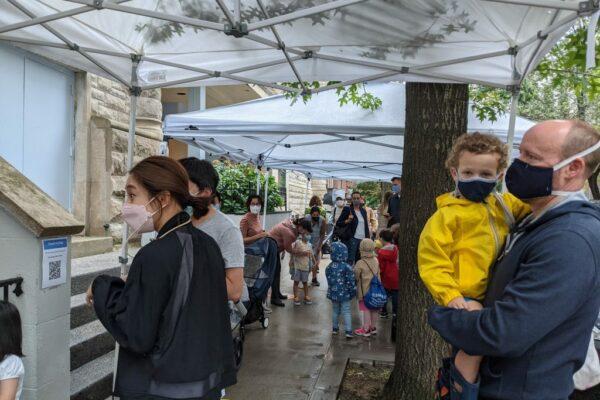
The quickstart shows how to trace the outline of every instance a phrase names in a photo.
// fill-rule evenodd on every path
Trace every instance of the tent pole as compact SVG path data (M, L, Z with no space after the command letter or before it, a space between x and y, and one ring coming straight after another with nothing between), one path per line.
M515 88L512 92L510 108L509 123L507 139L507 145L508 149L509 163L512 158L512 156L514 141L517 108L519 94L519 90ZM506 183L504 180L503 185L503 192L506 192Z
M130 116L128 138L127 169L127 171L131 170L133 163L134 152L137 109L137 100L141 93L141 91L138 85L137 73L139 62L139 57L134 57L132 61L132 87L130 91ZM129 231L127 223L123 223L122 232L122 242L119 260L121 267L121 275L123 276L127 274L128 254L128 239ZM126 197L123 201L127 201Z
M264 199L264 203L263 216L262 227L264 231L266 228L266 222L268 203L268 195L269 179L271 171L271 169L267 167L267 171L265 175Z
M259 195L260 193L260 178L261 172L260 167L257 166L256 169L257 176L256 181L256 194Z
M312 176L312 175L310 172L306 174L307 180L306 185L306 189L304 194L304 198L303 207L306 207L307 203L309 187Z

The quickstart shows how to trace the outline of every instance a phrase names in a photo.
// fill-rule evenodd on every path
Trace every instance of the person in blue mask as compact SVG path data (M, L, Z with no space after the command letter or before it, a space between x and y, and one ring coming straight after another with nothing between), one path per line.
M520 220L530 212L529 207L509 193L499 194L494 191L507 166L508 153L505 145L497 137L478 133L461 135L455 142L447 158L446 165L455 183L455 190L437 197L438 209L427 222L420 236L418 252L418 264L420 276L436 302L442 306L469 310L480 308L486 292L490 268L501 248L514 220ZM461 385L462 400L477 400L477 379L481 357L472 357L460 351L456 355L452 368L453 380L466 380ZM446 382L440 382L440 387L446 387L446 391L459 390Z
M587 180L600 165L600 133L591 126L581 121L546 121L532 127L524 136L520 145L520 154L506 172L507 189L531 207L532 213L513 228L492 269L483 308L475 312L435 305L429 312L429 323L447 342L469 354L484 357L479 372L479 399L567 400L574 390L573 374L584 364L593 326L600 307L600 209L589 202L582 191Z
M385 216L387 220L387 227L389 228L393 225L400 222L399 214L400 212L400 201L401 181L401 177L394 177L391 179L392 185L391 190L392 194L388 201L387 210Z

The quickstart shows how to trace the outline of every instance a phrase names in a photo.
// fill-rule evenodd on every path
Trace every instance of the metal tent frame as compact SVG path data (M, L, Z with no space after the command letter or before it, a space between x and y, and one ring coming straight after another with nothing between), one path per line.
M512 92L511 119L513 118L520 85L529 68L540 57L543 44L550 34L573 23L579 17L594 14L597 19L600 0L569 2L553 0L481 0L486 2L546 8L555 11L551 24L533 36L503 50L418 66L395 65L390 63L363 60L346 57L322 54L317 51L286 46L275 27L281 24L364 2L367 0L336 0L304 9L273 17L269 15L261 0L256 0L265 18L256 22L247 23L241 20L241 0L233 0L233 11L229 9L223 0L215 0L228 22L224 24L125 5L129 0L62 0L66 2L82 5L79 7L42 16L37 15L24 4L27 0L6 0L29 19L0 27L0 42L64 49L76 52L116 81L129 88L131 109L129 130L127 168L132 167L136 120L136 104L142 90L175 86L218 78L270 87L297 94L317 93L357 83L386 79L401 74L436 80L478 84L504 88ZM50 22L103 10L108 10L182 24L187 26L219 32L243 40L248 40L282 52L283 58L223 71L213 70L161 60L143 54L112 51L80 45L49 24ZM514 69L512 84L507 86L471 78L463 78L430 70L456 64L508 55L512 56L513 66L519 49L537 42L537 46L529 60L527 69L521 75ZM311 58L374 69L372 74L311 90L306 87L298 71L296 63ZM141 85L139 81L138 66L142 61L198 73L193 77L154 84ZM243 72L265 68L282 64L289 65L302 89L298 89L241 76ZM35 26L41 26L61 42L52 42L5 35L12 31ZM131 77L123 78L97 56L131 60ZM275 37L274 41L252 33L268 27ZM127 262L127 244L125 240L120 261L124 266ZM564 18L557 20L559 11L570 12ZM123 239L127 238L128 232L125 224ZM509 132L509 144L513 139L514 132Z

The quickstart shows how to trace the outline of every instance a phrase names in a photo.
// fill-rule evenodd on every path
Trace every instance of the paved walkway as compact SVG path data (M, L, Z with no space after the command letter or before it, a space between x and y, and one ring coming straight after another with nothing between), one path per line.
M331 303L326 298L327 287L324 271L330 259L324 259L321 264L320 287L311 288L312 305L294 306L291 300L286 301L286 308L273 307L268 329L262 329L259 323L248 325L244 348L245 352L241 369L238 374L238 383L227 390L227 398L233 400L259 399L264 400L308 400L335 399L337 394L348 358L392 362L394 358L394 347L390 341L390 320L380 320L378 327L379 334L375 337L347 340L342 336L331 336ZM287 260L282 265L282 291L292 294L292 283L289 278ZM353 304L353 328L357 328L360 322L357 306Z

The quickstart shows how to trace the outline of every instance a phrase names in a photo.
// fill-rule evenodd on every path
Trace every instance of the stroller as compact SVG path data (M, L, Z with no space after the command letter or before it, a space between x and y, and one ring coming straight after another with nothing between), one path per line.
M265 238L245 247L246 254L244 272L244 277L248 288L250 301L244 304L248 312L242 321L242 325L246 325L258 321L265 330L269 324L269 319L265 314L263 306L263 302L267 296L269 288L271 287L277 263L278 251L276 240L269 238Z

